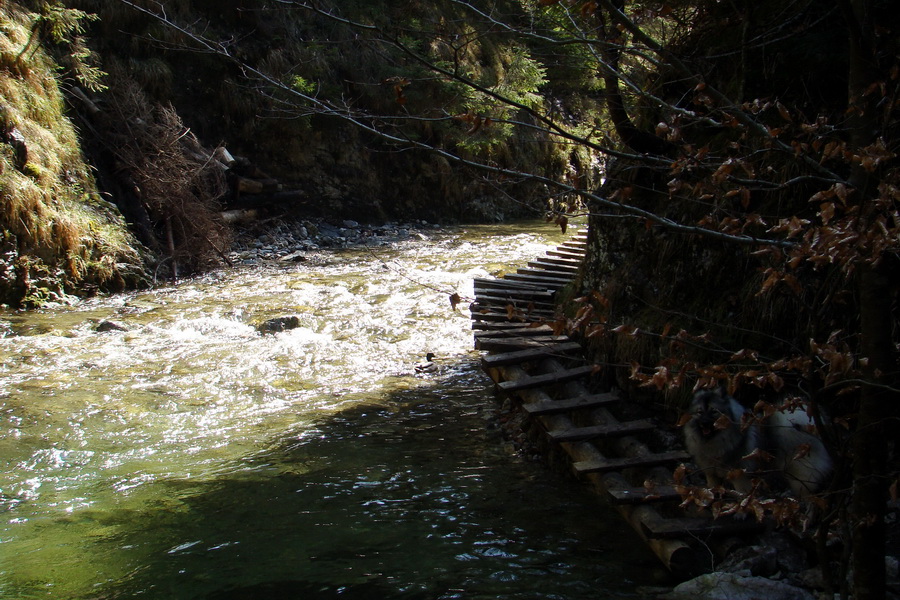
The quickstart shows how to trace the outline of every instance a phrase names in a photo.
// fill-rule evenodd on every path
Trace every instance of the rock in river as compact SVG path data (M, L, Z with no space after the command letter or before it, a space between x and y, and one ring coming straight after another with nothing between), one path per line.
M257 330L261 333L275 333L297 328L300 326L300 319L296 316L284 316L267 320L257 326Z

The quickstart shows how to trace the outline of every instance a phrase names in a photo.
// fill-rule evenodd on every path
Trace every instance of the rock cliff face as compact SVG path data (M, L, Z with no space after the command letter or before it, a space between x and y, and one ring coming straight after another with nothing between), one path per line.
M484 101L458 85L441 80L409 56L362 31L307 11L285 9L282 3L262 1L251 8L240 2L182 2L168 14L172 20L213 41L227 56L189 50L197 45L174 29L120 3L80 0L75 4L100 16L89 33L92 45L102 56L111 89L128 80L135 82L150 103L172 104L183 122L207 146L225 145L232 154L248 158L281 184L283 194L227 198L226 203L246 208L277 202L277 210L299 216L378 221L418 218L433 221L495 221L541 215L547 200L545 188L534 184L505 185L504 189L438 155L411 150L347 122L364 112L382 115L377 126L397 138L423 142L503 166L524 166L552 178L563 178L570 156L525 127L493 124L477 131L464 119ZM514 44L487 36L474 36L452 3L439 0L426 3L335 3L341 16L401 33L404 43L432 59L442 61L485 85L517 86L530 103L543 101L532 92L548 80ZM524 62L529 69L512 70L510 65ZM472 40L460 45L468 30ZM505 8L516 11L516 2Z

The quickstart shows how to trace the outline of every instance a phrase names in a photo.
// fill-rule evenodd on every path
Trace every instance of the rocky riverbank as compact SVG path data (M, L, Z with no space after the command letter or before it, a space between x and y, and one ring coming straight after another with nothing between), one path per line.
M364 225L352 220L344 220L337 224L322 220L286 220L260 221L235 230L234 240L228 258L236 265L251 265L269 261L292 262L302 262L310 254L319 250L362 246L377 247L415 238L426 241L437 231L443 228L439 225L421 221L398 224Z

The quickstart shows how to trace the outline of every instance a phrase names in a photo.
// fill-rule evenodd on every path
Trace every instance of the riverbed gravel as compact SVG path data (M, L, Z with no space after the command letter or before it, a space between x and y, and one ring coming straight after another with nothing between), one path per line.
M251 265L269 261L301 262L320 250L357 247L382 247L417 238L426 242L442 226L424 221L401 223L388 223L376 225L364 225L352 220L345 220L338 223L308 220L280 220L276 222L260 222L237 228L228 258L236 265Z

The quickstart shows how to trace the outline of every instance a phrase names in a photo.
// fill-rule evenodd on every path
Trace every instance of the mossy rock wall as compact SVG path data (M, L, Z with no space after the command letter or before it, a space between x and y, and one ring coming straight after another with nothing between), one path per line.
M114 207L100 197L89 168L83 160L76 131L66 114L66 106L56 77L57 65L37 45L27 49L34 15L17 4L6 2L0 8L0 96L0 220L3 230L0 239L0 303L12 306L35 305L65 299L67 295L120 290L137 284L143 276L143 260L127 227Z

